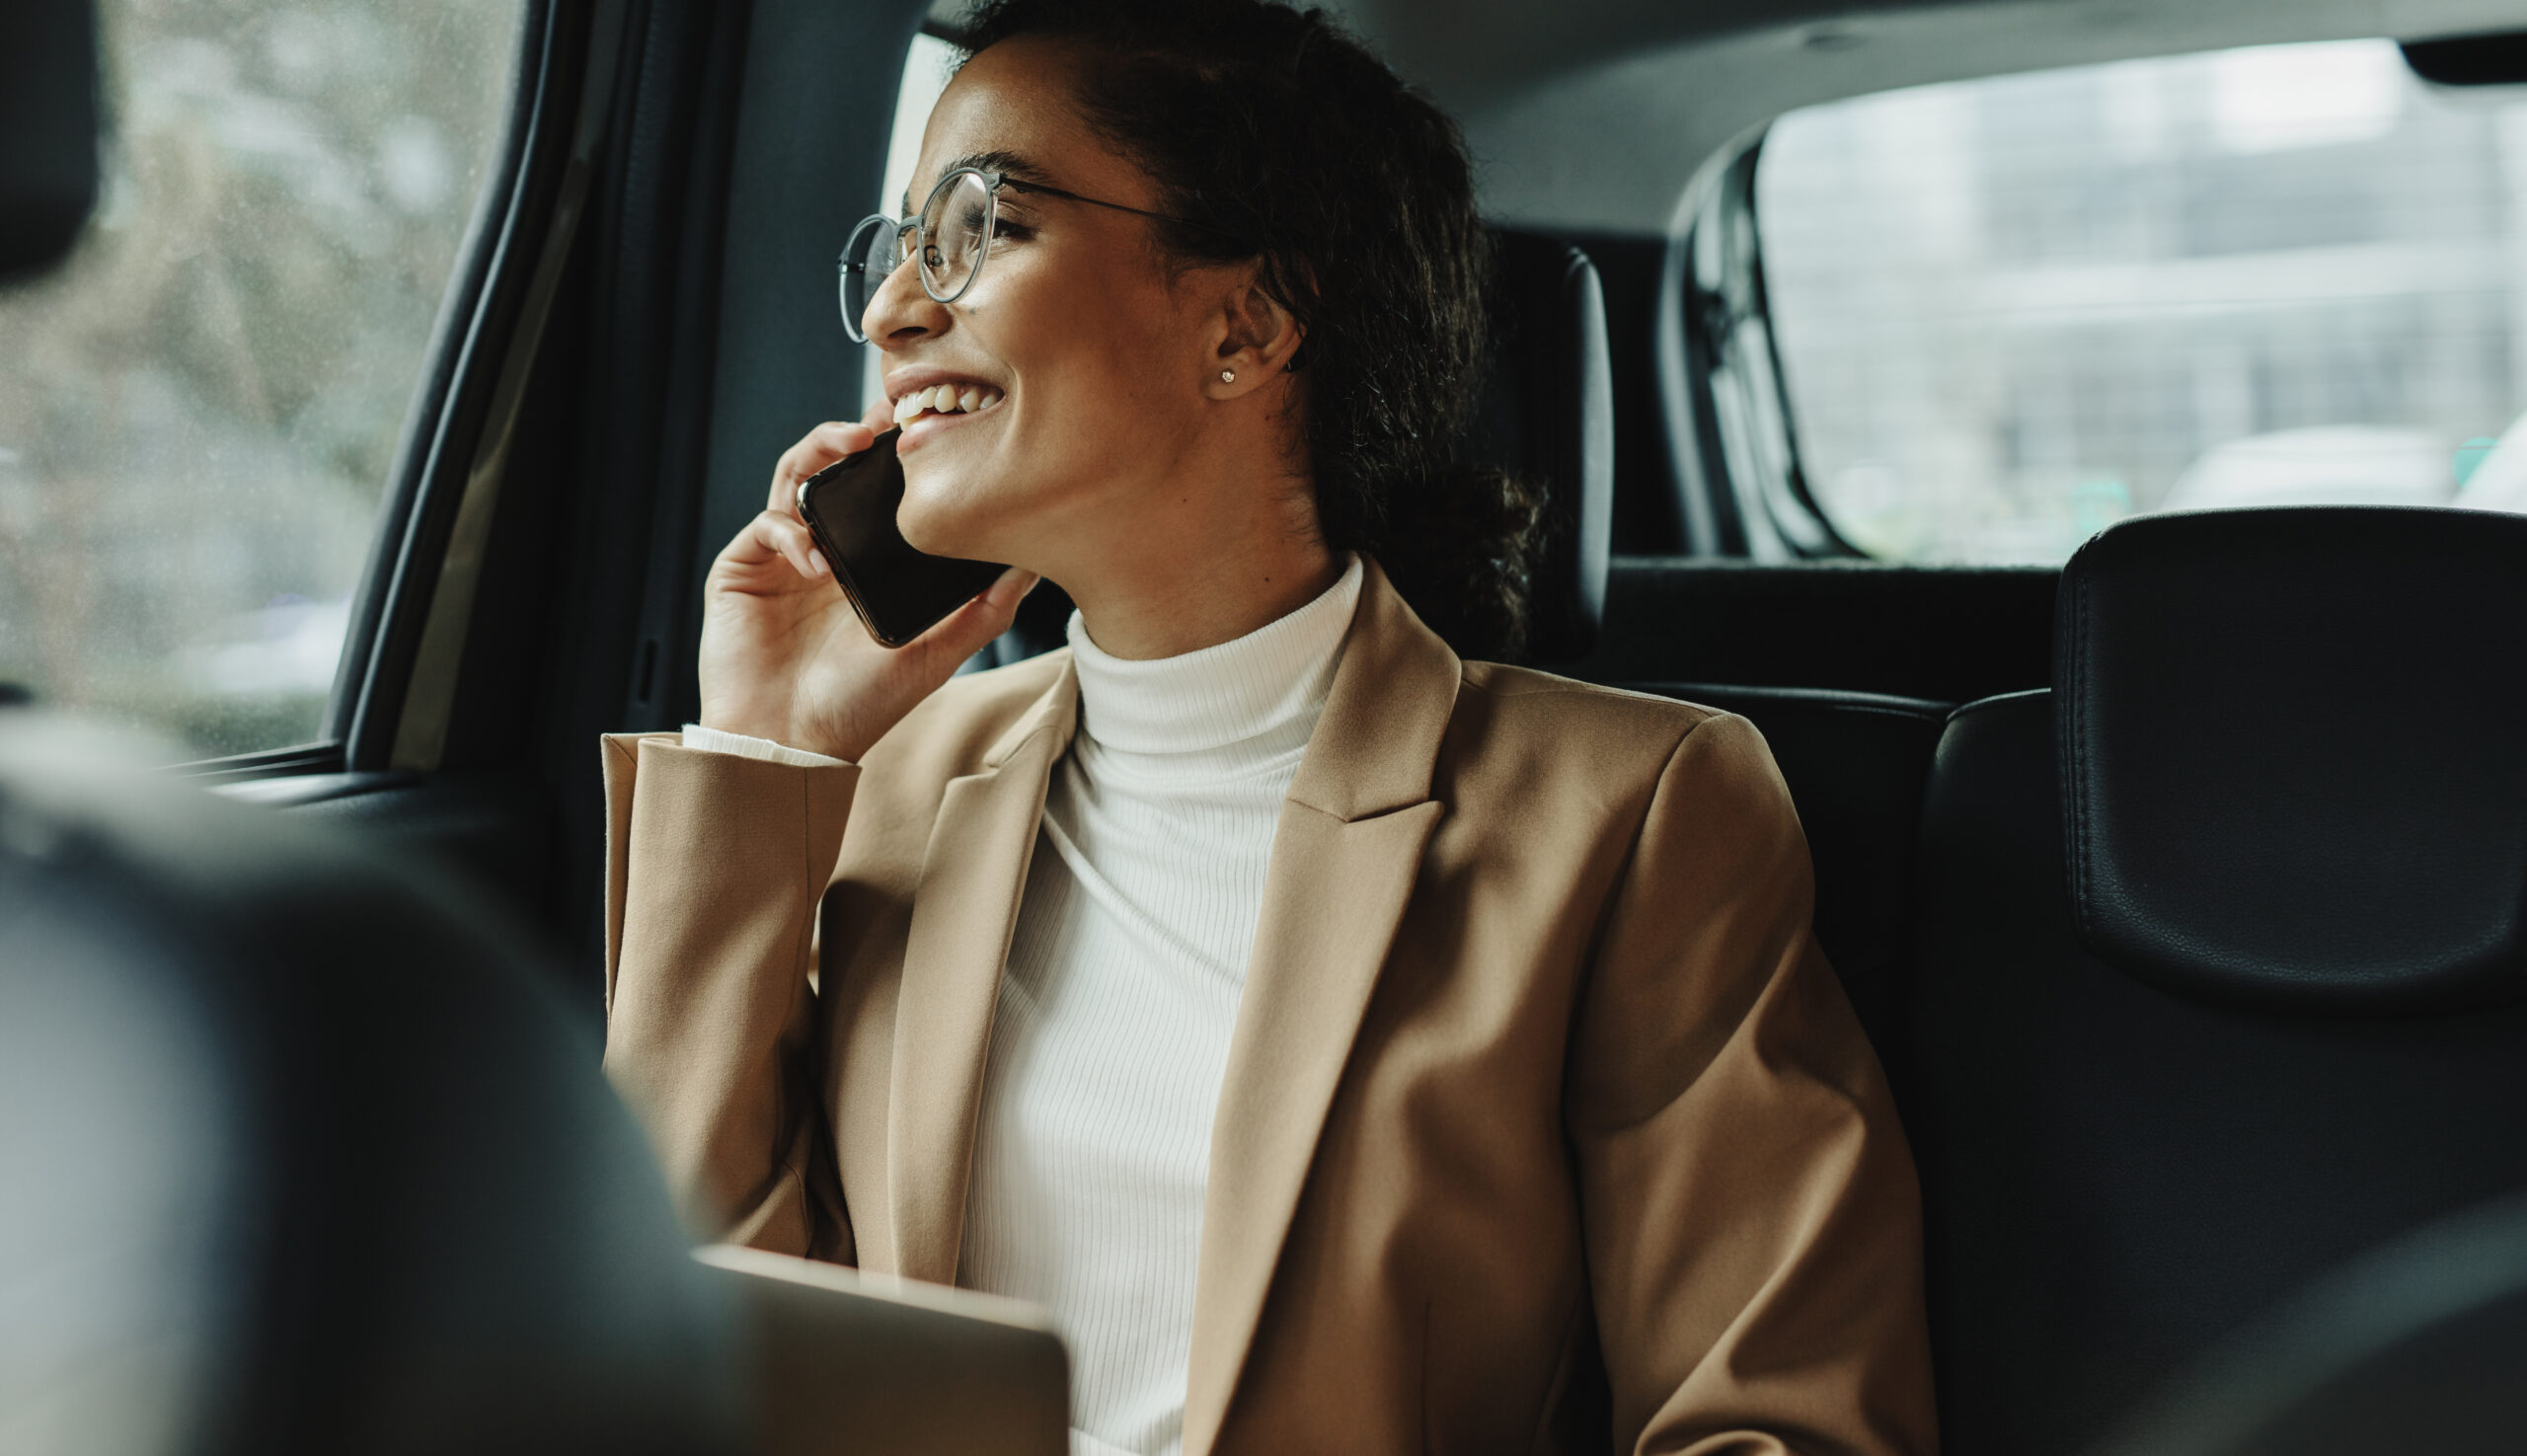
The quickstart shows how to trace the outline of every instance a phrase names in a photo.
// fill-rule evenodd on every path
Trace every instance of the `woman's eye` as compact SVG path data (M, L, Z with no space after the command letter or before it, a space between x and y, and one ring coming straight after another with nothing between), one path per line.
M1033 229L1026 224L1004 216L996 219L993 234L996 239L1024 240L1033 236Z

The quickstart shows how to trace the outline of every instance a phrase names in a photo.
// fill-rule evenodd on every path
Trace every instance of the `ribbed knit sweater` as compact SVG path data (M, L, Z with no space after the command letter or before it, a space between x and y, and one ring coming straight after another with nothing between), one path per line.
M1278 811L1326 700L1363 579L1356 556L1336 583L1309 603L1242 638L1175 657L1131 661L1098 650L1074 612L1067 629L1080 692L1079 729L1052 778L997 1001L979 1117L958 1283L1047 1306L1071 1349L1073 1456L1173 1456L1181 1450L1197 1257L1213 1116L1255 937ZM772 742L687 726L685 746L804 762L828 761Z
M1308 604L1242 638L1175 657L1127 661L1099 651L1074 613L1068 631L1080 692L1080 728L1052 779L998 999L981 1105L959 1283L1048 1306L1072 1349L1073 1456L1111 1450L1170 1456L1181 1448L1198 1243L1213 1117L1257 926L1278 812L1325 701L1362 580L1356 557L1337 583Z

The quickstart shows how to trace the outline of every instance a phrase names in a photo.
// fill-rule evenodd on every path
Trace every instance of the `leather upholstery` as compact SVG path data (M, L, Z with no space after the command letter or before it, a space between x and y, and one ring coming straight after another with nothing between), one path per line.
M1891 1027L1900 993L1903 943L1910 916L1914 842L1925 782L1951 705L1876 694L1701 683L1644 683L1625 686L1739 714L1760 729L1792 795L1815 869L1815 932L1882 1061L1892 1049Z
M2527 994L2527 518L2438 508L2310 508L2197 513L2136 519L2103 532L2065 568L2056 619L2068 870L2080 942L2108 963L2175 993L2272 1009L2414 1011L2507 1003Z
M1902 567L1844 559L1813 559L1790 565L1712 557L1640 557L1617 554L1609 574L1606 614L1611 625L1588 659L1560 670L1592 682L1675 680L1869 692L1954 704L2049 685L2058 568Z
M1559 240L1496 229L1496 285L1492 301L1494 345L1467 447L1470 457L1541 486L1546 499L1546 537L1533 581L1536 612L1526 658L1545 665L1573 661L1593 651L1601 622L1610 563L1614 482L1613 383L1602 287L1597 270L1582 252Z
M727 1329L686 1248L645 1141L603 1083L592 1046L485 905L375 859L355 843L78 752L32 715L0 718L0 1413L39 1449L195 1452L708 1451L728 1449L732 1391Z
M2066 893L2051 694L2039 691L1966 705L1943 733L1925 799L1918 875L1921 909L1901 1033L1899 1102L1923 1173L1934 1352L1949 1456L2071 1456L2107 1434L2140 1399L2305 1282L2401 1232L2527 1185L2527 1005L2464 1014L2313 1017L2172 994L2083 950ZM2364 692L2337 712L2392 713L2397 700ZM2234 810L2210 784L2191 807L2209 819Z

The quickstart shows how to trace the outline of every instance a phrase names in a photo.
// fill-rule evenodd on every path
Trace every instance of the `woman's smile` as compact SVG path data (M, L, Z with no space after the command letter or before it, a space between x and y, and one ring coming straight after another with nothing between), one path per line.
M903 370L886 382L893 420L902 432L898 452L911 450L936 433L997 411L1007 399L1004 388L969 376L948 374L932 368Z

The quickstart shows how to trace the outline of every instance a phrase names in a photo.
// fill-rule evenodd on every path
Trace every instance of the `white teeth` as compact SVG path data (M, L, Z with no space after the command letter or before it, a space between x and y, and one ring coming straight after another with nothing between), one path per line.
M972 413L996 407L1004 398L1003 392L985 386L943 384L912 391L896 401L892 410L893 421L900 426L925 412L948 413Z

